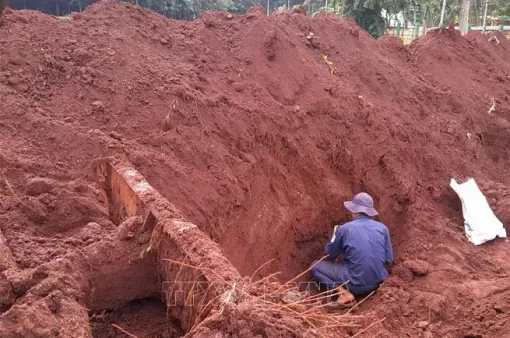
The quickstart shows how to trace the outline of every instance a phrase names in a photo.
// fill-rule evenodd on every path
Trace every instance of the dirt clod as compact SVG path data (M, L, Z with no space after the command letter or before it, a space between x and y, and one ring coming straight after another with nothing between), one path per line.
M429 271L430 265L428 262L421 260L417 259L415 260L406 260L404 263L405 267L409 269L415 276L426 276Z
M429 322L427 321L420 321L417 323L417 327L422 329L426 328L429 324Z
M39 196L46 193L50 193L54 188L55 186L53 182L49 179L45 178L42 178L38 177L40 178L35 178L31 179L27 182L26 189L26 194L32 196Z
M104 109L105 107L103 102L101 101L94 101L92 104L93 109L96 111L100 111L100 112L104 111ZM86 81L87 83L89 82L87 81ZM90 80L92 80L91 78Z
M510 306L507 304L497 303L499 304L494 304L493 307L496 312L497 313L501 313L499 314L505 313L509 310Z
M113 131L109 133L109 136L114 139L121 141L122 139L122 137L120 133Z
M306 10L304 6L302 5L296 5L292 8L292 12L295 13L303 15L306 15Z
M238 92L242 92L244 89L244 85L241 83L235 83L233 86L236 91Z
M51 311L55 313L59 310L61 306L62 300L64 296L60 290L56 290L50 294L46 297L46 303L48 307Z

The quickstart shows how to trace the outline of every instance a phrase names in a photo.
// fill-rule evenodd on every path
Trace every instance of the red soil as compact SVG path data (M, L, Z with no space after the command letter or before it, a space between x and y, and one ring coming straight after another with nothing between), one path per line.
M267 260L274 259L260 274L281 271L282 281L304 270L319 255L336 222L347 219L341 202L363 189L375 196L377 206L392 235L397 262L390 279L362 308L376 310L386 319L376 332L388 337L499 337L508 332L509 244L503 240L474 248L463 236L460 203L448 186L450 178L475 177L502 222L510 225L509 152L510 42L500 36L499 44L478 33L463 37L447 30L434 31L406 47L392 38L375 40L351 21L326 14L314 19L297 13L281 13L268 18L261 9L253 9L247 15L228 17L226 13L206 13L194 22L176 22L135 6L110 1L98 3L67 21L31 11L8 11L0 28L0 179L0 226L20 268L33 267L93 242L115 226L108 218L105 198L91 179L89 163L97 157L123 153L141 173L191 221L197 224L223 247L228 258L243 275L250 275ZM430 266L425 276L414 276L405 260L426 260ZM497 105L494 113L487 113L493 101ZM429 322L421 329L416 324L420 320Z
M182 332L172 330L167 323L166 306L158 300L150 299L145 299L132 302L121 308L116 309L112 311L106 311L94 316L92 320L92 330L94 337L127 337L119 329L111 325L113 324L138 337L158 337L165 338L178 337L182 336Z

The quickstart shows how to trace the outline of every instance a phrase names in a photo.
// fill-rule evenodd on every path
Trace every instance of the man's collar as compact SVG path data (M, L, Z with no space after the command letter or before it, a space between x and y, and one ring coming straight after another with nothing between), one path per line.
M352 218L353 222L355 220L369 218L371 218L367 215L363 214L360 214Z

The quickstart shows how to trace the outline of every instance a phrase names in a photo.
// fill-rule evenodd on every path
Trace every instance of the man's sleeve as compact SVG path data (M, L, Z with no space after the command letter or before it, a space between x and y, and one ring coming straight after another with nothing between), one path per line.
M390 236L389 231L390 230L386 229L385 242L385 264L390 265L394 264L393 263L393 253L391 240Z
M328 259L335 260L339 255L343 254L343 238L344 228L340 226L336 229L335 235L333 241L330 242L326 245L325 250L325 254L328 255Z

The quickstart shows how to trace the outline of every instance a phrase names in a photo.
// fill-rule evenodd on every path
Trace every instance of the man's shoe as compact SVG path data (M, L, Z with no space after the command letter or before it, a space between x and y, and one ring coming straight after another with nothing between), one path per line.
M341 286L340 285L337 289L338 295L338 299L329 303L328 304L328 308L333 309L342 309L349 308L353 307L356 303L356 300L354 296L347 290Z

